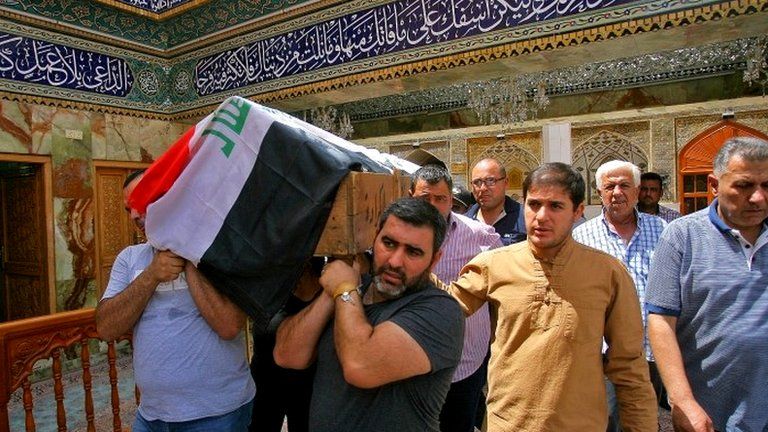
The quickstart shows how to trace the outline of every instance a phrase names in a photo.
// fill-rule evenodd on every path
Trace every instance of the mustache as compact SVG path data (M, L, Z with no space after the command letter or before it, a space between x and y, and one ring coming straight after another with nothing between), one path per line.
M371 275L375 284L386 284L381 279L382 273L386 271L392 272L397 274L400 280L399 286L404 290L399 294L406 293L410 293L420 291L428 287L433 283L430 280L430 271L426 270L415 278L415 280L408 281L402 268L394 268L388 264L383 264L382 266L376 269L372 269Z
M389 272L396 273L400 279L404 282L406 278L403 268L394 268L388 264L384 264L376 269L372 276L379 276L385 272L385 271Z

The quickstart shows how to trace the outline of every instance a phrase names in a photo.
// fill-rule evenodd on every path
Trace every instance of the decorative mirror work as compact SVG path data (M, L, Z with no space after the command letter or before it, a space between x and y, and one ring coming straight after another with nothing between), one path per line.
M611 90L700 78L706 76L731 73L744 68L749 61L747 54L760 48L759 38L744 38L726 42L620 58L599 62L594 62L505 78L506 83L517 80L530 90L532 96L557 96L601 90ZM434 110L451 110L467 106L488 117L492 102L471 104L472 93L481 88L488 99L493 99L493 95L504 93L499 88L504 81L497 79L456 84L441 87L367 99L358 102L343 104L342 109L349 113L352 121L362 121L390 116L404 115ZM518 107L530 112L528 106L537 109L547 104L530 98ZM493 123L501 123L502 117L497 115ZM539 91L542 84L546 87Z
M132 90L133 76L125 60L101 54L21 36L0 32L0 78L30 83L83 91L117 97L124 97Z
M233 2L229 0L107 0L100 2L48 2L44 7L28 2L0 2L0 91L51 99L54 105L93 104L113 110L186 117L199 115L229 93L284 107L283 101L378 81L403 80L412 75L530 54L557 48L557 43L580 44L653 30L752 14L756 0L726 3L721 0L563 0L555 2L521 2L457 0L319 0L271 0L267 2ZM505 114L489 123L517 124L535 111L518 99L537 97L535 109L558 96L724 76L756 64L748 55L760 40L755 36L618 58L620 50L601 60L576 64L553 62L550 68L533 63L530 72L512 70L501 77L479 74L477 82L434 81L440 85L406 86L383 97L353 101L355 97L330 98L337 110L346 112L354 123L428 112L465 111L471 105L481 114L492 114L497 107ZM178 14L159 21L146 18L150 13L125 13L126 4L150 7L175 7ZM35 27L42 21L89 29L94 38ZM226 30L209 41L180 36L185 30L203 32ZM720 86L722 95L731 97L749 91L736 86ZM518 83L525 80L533 84L517 92L493 83ZM558 36L583 31L593 36L579 40ZM479 89L488 89L486 98L472 103L471 97ZM8 16L37 17L39 22L24 24ZM474 116L464 116L467 127L483 122ZM494 97L509 90L505 103L496 103ZM243 16L252 13L247 25L241 28ZM182 42L183 48L168 50Z
M400 0L291 31L209 56L199 60L195 69L195 86L198 94L204 96L345 63L482 34L498 30L536 23L632 2L629 0L573 0L565 2L522 2L515 4L506 1L440 0Z
M159 91L160 84L157 75L153 71L147 70L142 70L137 77L137 81L139 88L144 94L148 96L152 96L156 95Z

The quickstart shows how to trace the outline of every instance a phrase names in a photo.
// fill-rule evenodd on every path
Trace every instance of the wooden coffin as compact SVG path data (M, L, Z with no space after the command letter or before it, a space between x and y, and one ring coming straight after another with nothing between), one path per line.
M341 183L328 220L315 251L316 256L348 256L362 252L372 246L375 237L378 219L384 208L395 199L408 195L410 184L410 177L401 173L391 174L375 173L351 172Z

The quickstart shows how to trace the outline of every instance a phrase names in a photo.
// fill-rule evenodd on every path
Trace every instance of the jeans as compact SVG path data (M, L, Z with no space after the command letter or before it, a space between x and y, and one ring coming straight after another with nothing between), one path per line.
M181 422L165 422L161 420L149 421L145 419L137 412L136 418L132 430L134 432L210 432L214 431L219 432L246 432L251 419L252 405L252 400L235 410L222 415Z
M451 384L450 388L440 414L440 428L441 432L473 432L475 425L475 414L480 403L485 404L482 391L487 379L487 364L485 361L482 366L470 376L460 381Z

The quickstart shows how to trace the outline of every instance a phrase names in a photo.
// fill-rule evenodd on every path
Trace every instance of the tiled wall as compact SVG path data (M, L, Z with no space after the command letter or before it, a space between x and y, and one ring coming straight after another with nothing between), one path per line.
M0 104L0 152L49 156L52 164L52 182L55 259L56 306L59 311L96 305L94 277L94 219L93 160L130 161L151 162L182 134L188 125L157 120L151 120L91 112L55 108L3 100ZM82 139L67 138L68 133L73 136L82 133Z

